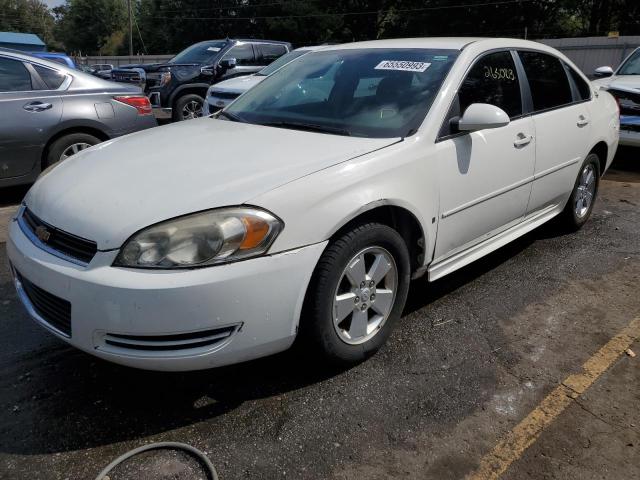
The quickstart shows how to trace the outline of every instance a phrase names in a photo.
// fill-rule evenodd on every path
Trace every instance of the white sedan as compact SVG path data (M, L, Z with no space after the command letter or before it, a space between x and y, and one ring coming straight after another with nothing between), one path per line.
M619 68L615 71L610 67L599 67L594 73L599 78L593 83L610 92L619 103L621 124L620 131L620 145L640 147L640 48L638 48L622 62Z
M324 361L346 364L362 361L383 345L403 311L411 278L424 276L432 282L491 252L558 215L569 230L581 227L590 216L600 181L617 149L619 122L617 103L608 93L597 91L571 61L554 49L532 42L507 39L438 38L376 41L335 46L305 56L279 70L214 117L170 125L107 142L88 149L44 173L28 193L16 219L11 224L7 250L17 291L29 314L50 332L80 349L107 360L150 370L196 370L239 362L285 350L297 339Z

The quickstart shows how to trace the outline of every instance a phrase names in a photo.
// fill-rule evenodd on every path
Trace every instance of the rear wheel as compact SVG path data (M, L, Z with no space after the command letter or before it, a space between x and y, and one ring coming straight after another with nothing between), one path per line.
M49 148L45 162L45 168L59 161L62 161L96 144L101 143L100 139L92 135L84 133L73 133L63 136L54 141Z
M173 121L180 121L202 117L203 116L204 98L195 94L187 94L177 99L175 103L175 107L173 110Z
M600 175L599 167L600 165L598 156L592 152L586 158L582 165L569 200L562 214L565 226L572 230L576 230L582 227L591 215L598 191Z
M301 339L334 364L353 364L362 361L375 352L384 344L401 314L406 300L410 278L409 254L405 242L396 231L385 225L371 223L354 228L329 245L321 258L309 287L300 331Z

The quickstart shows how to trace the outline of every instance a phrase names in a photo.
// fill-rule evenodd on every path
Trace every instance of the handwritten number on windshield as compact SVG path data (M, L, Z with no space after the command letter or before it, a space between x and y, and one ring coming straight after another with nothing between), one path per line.
M515 80L515 74L512 68L500 68L488 66L484 66L485 78L491 78L497 80Z

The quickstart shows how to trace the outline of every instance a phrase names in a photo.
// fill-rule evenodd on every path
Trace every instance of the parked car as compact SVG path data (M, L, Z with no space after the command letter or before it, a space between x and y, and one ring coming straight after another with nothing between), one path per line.
M154 126L156 122L151 113L150 103L137 87L116 84L99 79L78 70L12 50L0 49L0 146L0 187L33 182L42 170L86 148L112 138Z
M29 54L39 58L51 61L68 67L73 69L77 68L74 62L66 53L50 52L32 52Z
M209 87L206 96L206 102L205 113L212 114L227 106L232 101L243 93L259 83L265 78L276 71L297 58L310 52L320 50L323 46L311 46L296 49L284 55L263 69L252 75L243 76L229 79L215 84Z
M115 140L101 148L87 150L53 168L32 187L9 232L8 254L18 295L33 318L58 337L87 352L110 361L145 369L172 370L203 369L247 360L287 349L297 337L325 361L343 364L360 362L383 345L403 310L411 277L436 280L495 250L558 215L567 228L579 229L590 217L600 182L617 149L619 120L615 99L606 92L596 92L585 76L562 53L539 43L513 39L438 38L376 41L336 46L304 56L280 69L214 116L170 125Z
M90 66L90 72L94 75L101 78L109 80L111 79L111 75L113 68L114 68L112 64L94 64Z
M150 98L156 118L179 121L202 116L207 89L212 84L225 80L255 73L291 50L290 43L266 40L226 39L201 42L189 47L164 64L138 65L123 66L112 71L112 79L118 82L131 83L142 86Z
M600 67L593 72L598 79L594 83L605 89L617 99L620 110L620 144L623 145L640 147L640 48L638 48L622 62L618 69L614 71L610 66Z

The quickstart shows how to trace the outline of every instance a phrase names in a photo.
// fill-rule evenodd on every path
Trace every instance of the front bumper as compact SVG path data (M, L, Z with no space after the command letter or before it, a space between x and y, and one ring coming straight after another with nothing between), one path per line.
M285 350L293 343L308 282L326 243L320 243L284 253L208 268L174 271L159 271L115 268L111 266L118 251L99 251L87 267L79 266L41 250L26 237L16 221L11 221L7 251L19 294L32 318L55 335L81 350L112 362L143 369L173 371L205 369L244 361ZM71 304L71 336L64 335L37 312L22 289L15 272L35 286ZM217 332L226 332L219 340L210 340Z
M640 147L640 116L623 115L621 116L620 131L620 145Z
M162 107L161 102L161 95L159 91L151 91L148 96L151 104L154 117L158 120L164 120L172 118L172 108L168 107Z

